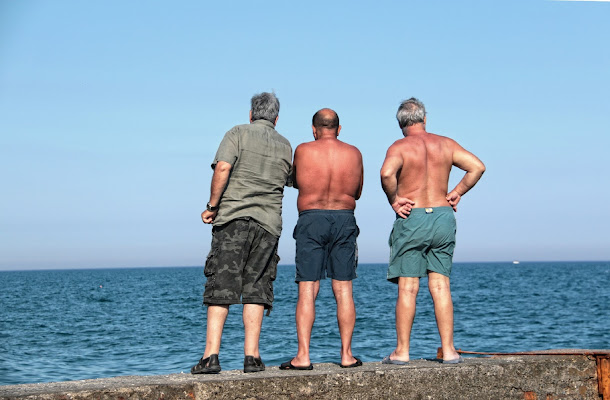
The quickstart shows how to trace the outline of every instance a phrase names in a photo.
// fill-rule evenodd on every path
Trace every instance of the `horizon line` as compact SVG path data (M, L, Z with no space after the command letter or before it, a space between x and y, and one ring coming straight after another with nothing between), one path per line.
M175 265L173 266L168 265L164 266L133 266L129 267L123 266L87 267L39 267L15 269L0 269L0 273L5 272L53 271L102 270L140 269L182 268L204 268L204 265ZM495 264L503 264L507 263L513 265L520 265L524 263L606 263L610 263L610 260L498 260L494 261L456 261L452 264L480 264L484 263ZM357 266L374 265L388 265L388 262L362 262ZM278 267L295 266L295 264L278 264ZM560 0L563 1L578 1L576 0Z

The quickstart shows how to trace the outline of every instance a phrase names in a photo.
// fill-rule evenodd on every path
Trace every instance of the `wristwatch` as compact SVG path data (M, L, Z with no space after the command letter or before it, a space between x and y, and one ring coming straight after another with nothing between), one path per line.
M217 211L219 208L219 206L211 206L209 202L206 205L206 207L207 211L212 212Z

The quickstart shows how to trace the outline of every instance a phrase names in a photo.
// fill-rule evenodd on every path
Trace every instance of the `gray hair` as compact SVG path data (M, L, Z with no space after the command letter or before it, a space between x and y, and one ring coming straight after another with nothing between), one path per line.
M262 119L274 123L279 114L280 106L279 100L274 93L262 92L262 93L254 95L251 100L252 121Z
M400 128L402 128L414 125L418 123L424 123L424 119L426 115L424 104L416 98L413 97L409 99L402 102L399 107L397 112L396 117L399 123Z

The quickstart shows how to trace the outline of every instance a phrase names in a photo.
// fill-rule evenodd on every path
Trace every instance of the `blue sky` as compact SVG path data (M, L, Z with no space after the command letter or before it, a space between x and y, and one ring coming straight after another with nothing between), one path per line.
M387 147L402 136L394 116L400 100L414 96L426 103L429 131L452 137L483 160L488 168L480 184L464 197L458 211L458 242L454 261L551 260L610 260L610 209L606 204L610 196L607 161L610 144L610 3L579 1L425 1L335 2L64 1L0 1L0 167L3 185L0 200L0 269L202 265L210 245L211 228L201 223L199 215L208 199L212 159L223 134L234 125L247 122L250 97L257 92L275 90L282 104L277 129L295 145L311 139L311 115L323 106L337 110L343 127L340 138L362 149L365 166L365 187L355 213L361 230L359 245L361 262L388 262L387 240L394 216L380 187L378 175ZM287 187L284 202L284 233L280 241L281 263L294 263L292 231L297 219L296 191ZM463 175L459 169L452 174L452 185Z

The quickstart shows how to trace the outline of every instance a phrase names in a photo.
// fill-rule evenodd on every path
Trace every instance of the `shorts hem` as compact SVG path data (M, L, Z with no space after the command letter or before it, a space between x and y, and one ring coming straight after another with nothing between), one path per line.
M315 282L319 281L324 280L327 278L325 277L320 277L316 279L310 279L302 277L298 277L296 278L295 279L295 283L304 282Z
M423 278L427 276L427 275L400 275L396 276L388 276L386 279L391 282L397 284L398 284L399 278L403 277L404 278Z
M445 271L440 271L432 269L428 269L426 272L428 275L431 272L437 273L447 277L450 277L451 271L448 273L443 272Z
M352 281L358 277L356 276L352 276L354 277L328 277L329 279L339 281Z
M223 305L251 304L258 304L262 305L266 308L272 308L272 303L266 300L264 300L257 298L252 299L242 299L241 301L237 300L238 301L232 300L220 300L214 299L208 300L204 300L203 304L206 306Z
M241 302L241 304L254 304L263 305L265 309L268 309L272 308L272 302L267 301L269 300L264 300L260 298L243 298Z
M232 300L212 299L204 299L203 304L207 306L222 305L231 305L240 304L242 303L238 300Z

